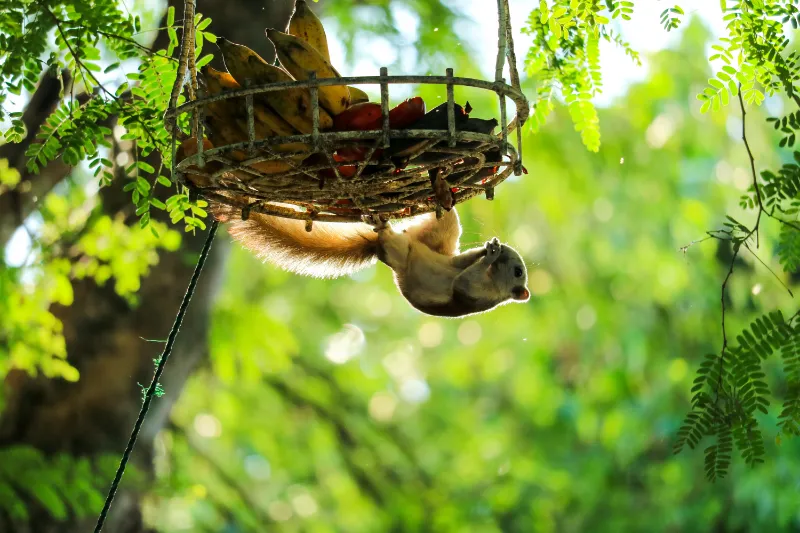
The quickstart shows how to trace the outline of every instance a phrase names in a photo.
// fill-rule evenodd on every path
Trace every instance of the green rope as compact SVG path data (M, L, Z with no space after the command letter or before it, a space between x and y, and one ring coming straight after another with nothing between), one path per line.
M95 528L94 533L100 533L121 480L128 461L135 445L140 429L148 411L153 397L155 393L166 362L170 354L184 316L194 292L201 272L208 255L211 245L218 227L218 222L214 220L212 224L186 292L176 317L157 367L152 381L146 393L144 401L113 481L110 488Z

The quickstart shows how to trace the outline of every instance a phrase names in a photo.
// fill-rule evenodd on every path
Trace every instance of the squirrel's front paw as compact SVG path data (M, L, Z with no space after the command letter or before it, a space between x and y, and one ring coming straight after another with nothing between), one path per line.
M375 214L369 215L364 215L364 221L368 224L373 226L374 231L378 232L385 229L389 228L387 221L379 215Z
M497 238L493 238L492 240L487 242L485 246L487 261L492 262L500 256L501 248L501 244Z

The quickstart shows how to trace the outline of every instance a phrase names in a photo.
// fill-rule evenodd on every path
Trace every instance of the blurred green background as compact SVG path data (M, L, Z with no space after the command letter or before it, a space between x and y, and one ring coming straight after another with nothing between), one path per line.
M799 449L794 441L776 445L769 433L767 464L753 470L735 462L729 478L712 485L704 479L700 450L672 455L675 432L689 407L689 389L701 356L720 348L720 285L729 265L730 249L712 240L681 249L722 223L726 212L738 216L738 198L749 182L737 108L701 116L695 95L710 73L703 52L710 35L703 23L693 18L675 45L649 56L647 75L600 111L603 144L598 154L587 152L561 106L541 132L523 136L527 176L507 180L492 202L477 198L459 209L464 225L464 244L476 244L496 234L519 249L528 261L532 301L460 321L425 317L409 308L394 289L390 271L382 266L339 281L310 280L275 271L234 245L220 298L213 307L210 364L191 379L173 414L174 428L158 437L158 487L149 498L146 516L163 531L245 531L268 519L281 525L274 530L319 532L417 530L432 524L440 531L634 532L645 531L796 531L800 526ZM761 311L790 302L777 280L751 256L742 259L730 284L729 328L736 332ZM749 137L760 168L780 162L774 139L758 109L748 114ZM495 103L477 94L458 95L487 117ZM770 241L776 228L767 225L758 257L775 267ZM456 72L470 71L469 56L454 56ZM430 104L439 94L418 90Z
M183 388L165 385L166 401L177 401L153 448L155 475L140 485L125 477L142 498L145 524L162 533L458 531L479 532L690 532L800 531L800 448L795 441L777 439L777 405L764 420L767 462L752 470L735 459L728 478L713 484L704 479L702 450L672 454L676 432L688 410L692 380L703 356L721 349L720 287L730 265L731 247L714 240L697 241L724 223L726 213L752 223L737 202L751 182L737 105L702 116L697 98L711 73L706 54L713 31L688 9L687 21L667 47L646 55L646 68L624 63L627 81L605 80L618 90L599 108L602 142L599 153L587 151L565 108L559 105L541 131L523 130L525 176L509 178L497 191L494 201L477 198L458 208L464 227L462 246L477 245L496 235L519 250L527 260L532 300L462 320L432 318L413 311L396 291L389 269L381 265L350 277L324 281L293 276L263 264L236 244L227 248L227 263L210 316L209 354ZM496 31L496 22L469 18L484 11L494 18L494 1L474 0L466 10L454 2L419 0L404 3L327 0L320 8L341 74L375 74L375 64L389 64L391 73L440 73L450 65L458 75L492 78L495 40L476 40ZM764 221L758 257L741 253L729 285L727 327L735 334L768 309L790 309L791 298L768 268L781 272L774 249L778 227ZM747 115L748 136L759 169L776 167L791 156L776 149L778 138L766 122L767 110L752 108ZM497 101L481 91L456 90L456 100L471 102L476 117L498 117ZM395 99L419 93L431 109L445 97L439 88L419 87L394 93ZM518 31L536 2L512 2L512 25ZM161 10L144 1L145 27L155 27ZM520 70L531 42L516 41ZM768 363L771 383L779 381L778 360ZM415 25L416 42L407 41L406 23ZM129 294L139 287L138 273L124 288ZM160 344L143 346L155 358ZM536 86L525 80L525 91L533 95Z

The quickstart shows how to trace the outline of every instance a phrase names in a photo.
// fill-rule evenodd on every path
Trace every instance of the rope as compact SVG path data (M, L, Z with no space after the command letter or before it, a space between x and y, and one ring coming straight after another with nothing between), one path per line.
M505 4L505 22L507 41L507 47L506 54L508 62L511 82L511 86L516 89L521 91L519 75L517 68L513 37L512 27L511 26L510 13L507 0L504 0Z
M178 99L186 78L187 70L191 58L192 66L194 63L194 21L195 11L194 0L184 0L184 17L179 62L175 82L172 89L169 102L168 109L171 110L176 108ZM189 100L195 100L194 91L196 87L196 73L192 70L191 77L191 83L189 87ZM170 116L165 121L165 125L170 132L176 128L177 116Z
M144 401L113 481L110 488L95 528L94 533L100 533L125 470L127 464L136 442L141 427L148 411L166 362L171 352L183 319L191 299L195 291L198 279L208 256L211 245L218 227L218 222L214 220L212 224L194 271L171 330L151 383L146 393Z
M502 80L503 68L506 60L507 38L508 33L505 21L506 15L506 10L508 9L507 0L497 0L498 8L498 22L499 26L498 33L498 51L496 61L495 76L495 80L498 81Z

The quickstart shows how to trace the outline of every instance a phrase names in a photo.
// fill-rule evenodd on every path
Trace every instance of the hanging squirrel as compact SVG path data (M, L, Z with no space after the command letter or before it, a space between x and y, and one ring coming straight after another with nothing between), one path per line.
M385 221L377 217L370 217L367 224L315 223L308 233L303 222L251 212L247 220L241 220L239 211L226 206L214 206L213 211L218 220L229 223L231 236L262 259L283 269L297 274L323 278L339 277L365 268L380 260L393 270L399 291L414 308L428 315L444 317L461 317L490 310L509 301L524 302L529 299L526 268L523 260L515 250L495 238L479 247L459 253L461 227L455 209L448 210L439 220L433 213L420 216L416 224L398 233Z

